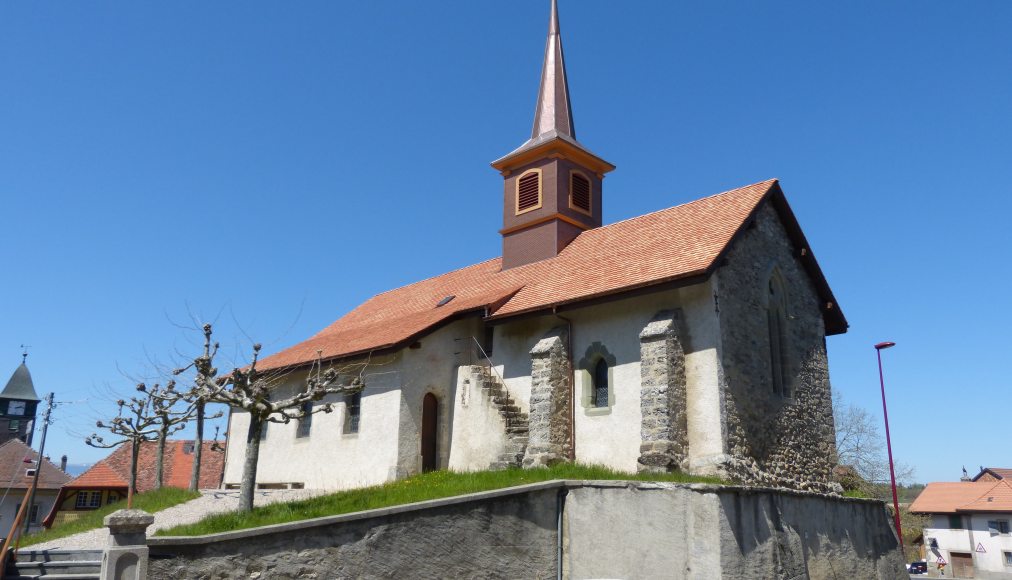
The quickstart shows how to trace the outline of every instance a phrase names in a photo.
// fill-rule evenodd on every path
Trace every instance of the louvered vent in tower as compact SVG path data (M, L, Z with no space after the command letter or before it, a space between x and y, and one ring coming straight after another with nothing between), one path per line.
M517 192L517 213L519 213L536 208L541 206L541 187L540 180L541 176L540 172L533 171L520 177L518 181Z
M589 180L581 174L575 173L571 173L571 202L573 207L587 212L591 212L591 185Z

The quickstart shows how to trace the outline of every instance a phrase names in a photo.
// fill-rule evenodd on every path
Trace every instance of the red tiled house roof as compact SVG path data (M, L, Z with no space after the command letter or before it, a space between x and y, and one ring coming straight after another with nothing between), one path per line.
M928 484L911 505L909 510L914 513L939 514L950 514L970 512L1012 512L1012 487L1007 480L984 482L940 482Z
M1002 468L988 467L986 468L982 468L981 472L973 478L973 481L978 481L986 475L990 475L993 479L997 480L1008 479L1012 480L1012 469L1008 468Z
M401 347L441 325L463 315L478 313L494 320L615 296L646 288L660 288L667 284L687 284L703 280L715 270L737 234L745 228L764 201L770 201L779 214L795 247L806 250L798 254L821 296L828 335L846 332L847 324L799 226L784 197L777 180L768 180L671 208L583 232L555 257L502 271L499 257L375 296L309 339L263 359L258 366L263 370L305 365L318 359L336 359ZM441 308L436 303L450 295L456 297Z
M35 476L29 476L27 470L35 467L35 462L38 458L38 453L29 447L19 439L12 439L0 446L0 487L14 489L29 489ZM38 489L45 489L58 490L71 479L69 475L60 470L58 466L45 459L41 463L38 482Z
M130 449L129 444L123 444L105 458L65 485L63 489L119 489L126 490L129 481ZM193 462L193 453L184 453L184 446L193 444L193 441L167 441L165 451L163 484L169 487L188 488ZM224 458L222 452L212 450L213 441L205 441L203 445L199 486L201 489L218 487L223 472ZM141 447L138 459L137 491L141 493L155 489L155 469L157 453L157 442L146 442Z

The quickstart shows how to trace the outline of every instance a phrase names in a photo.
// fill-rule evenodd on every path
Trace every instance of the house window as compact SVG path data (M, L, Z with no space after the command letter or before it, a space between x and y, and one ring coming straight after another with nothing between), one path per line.
M298 421L298 425L296 433L296 438L302 438L309 437L311 429L313 406L313 401L308 401L302 404L302 409L303 416Z
M102 495L102 491L82 491L78 493L75 506L78 509L93 509L101 506Z
M361 404L361 391L356 393L345 395L346 414L345 419L345 427L344 432L348 434L354 434L359 432Z
M119 497L117 493L111 491L108 495L107 501L107 505L119 501Z
M570 207L585 213L591 213L591 181L585 176L578 172L571 172L570 177Z
M18 420L10 420L9 423L9 430L12 431L18 431L20 427L20 421Z
M785 295L779 273L774 271L768 281L767 314L769 349L772 387L774 393L786 397L792 397L785 379L785 334L786 330L785 301Z
M1012 567L1012 552L1006 551L1004 551L1003 554L1004 565L1007 567Z
M602 358L597 361L594 367L593 378L593 406L596 408L604 408L609 406L609 393L608 370L608 365L606 360Z
M948 517L949 521L949 529L962 529L962 519L960 515L951 515Z
M991 536L995 536L1000 534L1007 535L1010 533L1009 520L990 520L988 524L989 531Z
M541 170L537 169L533 169L523 174L517 179L516 210L517 215L542 207L542 195Z

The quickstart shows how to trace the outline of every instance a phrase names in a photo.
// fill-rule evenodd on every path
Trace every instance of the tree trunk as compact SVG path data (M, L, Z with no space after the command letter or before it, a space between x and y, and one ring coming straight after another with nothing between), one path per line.
M190 483L189 487L190 491L197 491L199 486L201 462L201 456L203 441L204 413L205 404L202 400L197 402L196 409L196 438L194 444L194 453L192 470Z
M167 436L167 429L163 428L159 433L156 461L155 485L155 489L161 490L163 484L164 462L164 454Z
M241 485L239 511L251 511L253 506L260 441L260 437L264 419L251 412L249 428L247 433L246 448Z
M128 489L128 494L127 509L132 509L132 501L133 497L136 492L136 488L139 450L141 442L136 439L130 441L131 448L130 471L130 477Z

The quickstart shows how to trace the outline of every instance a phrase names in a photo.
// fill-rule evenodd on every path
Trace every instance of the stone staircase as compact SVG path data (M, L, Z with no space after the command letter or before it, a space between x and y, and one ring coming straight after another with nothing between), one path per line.
M103 554L103 550L53 550L31 551L22 550L17 553L17 562L8 561L3 578L9 580L98 580L100 576L101 562Z
M502 469L521 466L528 443L529 424L528 415L521 410L514 399L510 398L507 388L499 378L488 367L476 366L475 371L476 380L484 394L490 398L505 423L507 440L504 453L489 466L493 469Z

